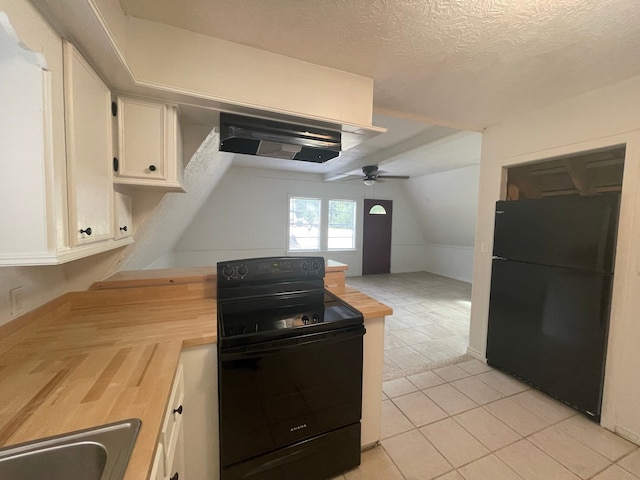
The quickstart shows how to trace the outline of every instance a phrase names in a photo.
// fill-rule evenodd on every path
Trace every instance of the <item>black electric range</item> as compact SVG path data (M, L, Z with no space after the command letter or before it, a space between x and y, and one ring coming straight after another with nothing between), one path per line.
M360 464L360 427L362 392L362 342L365 331L362 314L324 289L324 259L320 257L270 257L218 263L218 347L221 479L280 480L324 480L355 467Z

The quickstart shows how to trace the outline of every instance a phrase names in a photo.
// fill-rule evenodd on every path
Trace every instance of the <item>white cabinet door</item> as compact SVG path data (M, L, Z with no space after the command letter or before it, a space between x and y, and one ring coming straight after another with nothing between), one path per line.
M186 441L184 453L185 459L185 472L189 479L200 479L215 480L219 479L219 454L217 376L217 347L214 343L183 349L180 360L184 368L184 374L185 396L183 422L184 433Z
M182 172L181 138L176 107L139 99L119 97L117 110L118 122L118 168L114 178L115 183L151 188L157 188L175 191L183 191L181 184Z
M129 237L133 236L132 213L132 202L131 197L115 191L115 238L117 239Z
M149 476L149 480L164 480L165 477L164 472L164 455L163 446L160 442L157 446L156 452L153 463L151 472Z
M112 172L111 103L111 92L72 44L64 41L64 78L67 154L68 191L70 243L73 246L113 239L113 195Z
M184 431L182 422L178 422L176 434L177 439L173 454L166 478L169 480L184 480L188 477L185 473L184 452Z

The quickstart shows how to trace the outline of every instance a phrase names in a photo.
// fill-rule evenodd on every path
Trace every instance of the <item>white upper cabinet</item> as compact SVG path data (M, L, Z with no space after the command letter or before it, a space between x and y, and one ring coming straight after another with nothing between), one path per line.
M111 147L110 102L107 88L70 44L63 44L56 32L27 4L13 5L7 12L0 12L0 140L0 190L2 205L0 212L0 266L55 265L103 252L133 242L132 238L114 239L113 190L111 167ZM13 27L11 15L15 16L17 30Z
M114 183L172 191L184 191L182 184L182 146L177 107L134 98L119 97L117 101L118 133L118 142L117 169L114 175Z
M133 236L132 213L132 202L131 197L115 191L115 238L117 239L129 237Z
M114 237L113 206L111 114L111 92L71 43L64 42L65 117L66 131L70 241L72 246L112 239Z

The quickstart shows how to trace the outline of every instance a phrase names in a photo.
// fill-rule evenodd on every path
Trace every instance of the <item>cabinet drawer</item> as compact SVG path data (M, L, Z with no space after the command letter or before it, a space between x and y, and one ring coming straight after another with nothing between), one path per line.
M184 399L184 385L183 366L181 363L178 367L171 394L169 404L162 427L160 440L163 445L165 467L165 471L168 473L178 438L178 434L182 421L182 403Z

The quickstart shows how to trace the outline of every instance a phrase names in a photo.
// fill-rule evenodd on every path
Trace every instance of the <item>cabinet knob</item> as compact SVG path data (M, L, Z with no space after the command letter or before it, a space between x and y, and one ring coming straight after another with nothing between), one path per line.
M183 407L181 404L177 409L173 409L173 412L174 414L177 413L181 415L183 412Z
M179 473L177 472L173 475L175 476L170 477L170 480L179 480Z
M157 171L156 170L156 166L152 164L153 165L151 165L148 167L151 172Z
M124 226L119 228L120 231L122 231L126 232L127 231L127 227L126 225Z
M80 232L81 234L86 233L86 235L90 236L92 233L92 229L89 227L85 229L80 229Z

